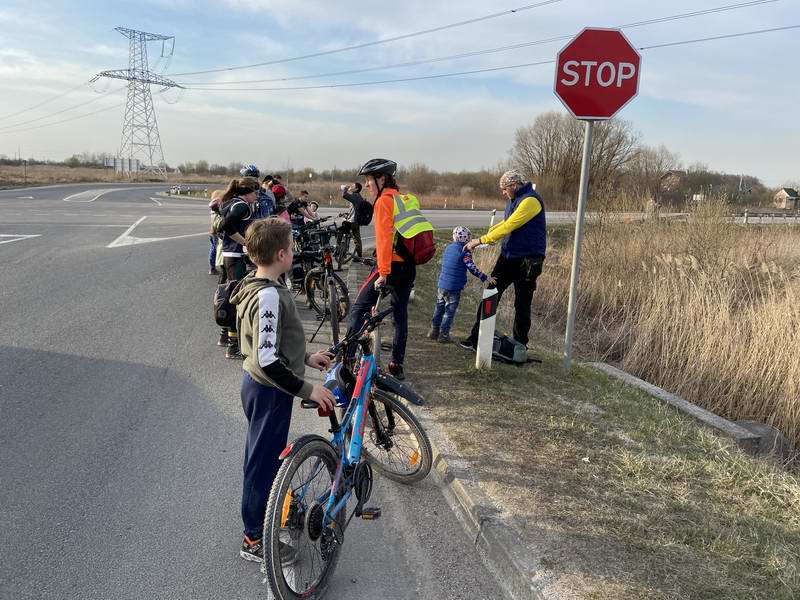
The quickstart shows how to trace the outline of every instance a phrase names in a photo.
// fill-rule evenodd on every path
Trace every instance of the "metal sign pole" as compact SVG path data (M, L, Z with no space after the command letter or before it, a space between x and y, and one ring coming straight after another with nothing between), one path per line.
M584 216L588 193L594 121L585 121L585 134L577 212L572 268L571 272L570 287L564 355L564 368L568 371L571 367L573 336L574 336L577 288L579 277L581 248L583 237Z

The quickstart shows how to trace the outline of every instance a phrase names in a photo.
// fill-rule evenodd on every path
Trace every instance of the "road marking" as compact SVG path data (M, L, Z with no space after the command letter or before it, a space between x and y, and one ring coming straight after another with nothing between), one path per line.
M34 199L34 197L32 196L20 196L22 197L17 197L17 199Z
M159 206L162 206L162 204L158 199L154 198L151 197L150 200L154 202Z
M202 236L208 236L208 232L205 232L175 236L156 238L141 238L130 235L138 225L140 225L148 216L143 216L132 225L116 239L106 246L106 248L112 248L163 241L188 238Z
M0 238L12 238L10 239L0 239L0 244L5 244L32 238L41 237L41 234L30 235L14 234L0 234Z
M74 202L87 203L95 201L102 196L109 193L123 191L127 191L131 188L116 188L114 189L102 190L91 198L84 200L79 200L75 198L89 196L90 195L98 191L97 189L91 190L86 190L63 198L63 201L68 202Z

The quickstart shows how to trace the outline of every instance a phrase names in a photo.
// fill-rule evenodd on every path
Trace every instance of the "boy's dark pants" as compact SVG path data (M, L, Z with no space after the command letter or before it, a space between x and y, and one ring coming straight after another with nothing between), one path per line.
M273 387L262 385L245 372L243 377L241 389L241 399L243 408L248 421L243 470L244 474L241 510L245 534L251 539L258 539L262 538L266 506L273 481L280 466L279 455L287 445L293 402L292 396Z
M515 294L515 311L513 329L513 338L527 346L531 320L532 300L536 285L536 281L542 270L544 257L538 256L522 258L507 258L501 254L498 259L492 271L491 276L497 279L496 287L498 294L498 304L503 293L509 286L513 285ZM476 319L469 337L473 342L477 342L479 331L481 312L481 308L479 303Z

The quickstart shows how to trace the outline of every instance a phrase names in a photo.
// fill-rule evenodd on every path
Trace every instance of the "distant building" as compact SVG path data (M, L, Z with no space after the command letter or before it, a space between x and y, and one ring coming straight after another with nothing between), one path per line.
M787 209L794 210L800 208L800 195L794 188L783 188L777 192L774 197L774 204L776 208Z

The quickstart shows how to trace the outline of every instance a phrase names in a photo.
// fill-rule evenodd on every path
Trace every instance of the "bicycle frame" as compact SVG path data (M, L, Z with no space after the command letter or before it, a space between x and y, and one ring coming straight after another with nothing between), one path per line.
M365 351L361 360L352 397L340 424L333 431L333 444L339 454L340 459L325 505L325 513L322 526L329 526L337 517L352 495L353 489L351 485L346 485L344 494L337 500L337 491L342 483L351 477L352 472L345 473L359 464L363 446L363 437L370 400L370 391L377 369L374 355L368 351L368 342L362 345ZM347 428L351 430L350 442L345 449L345 432ZM322 496L316 500L321 502L326 499Z

